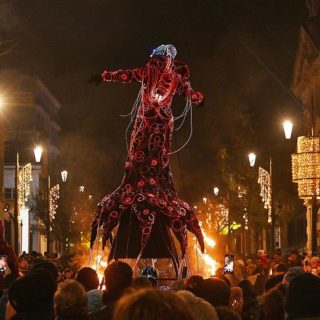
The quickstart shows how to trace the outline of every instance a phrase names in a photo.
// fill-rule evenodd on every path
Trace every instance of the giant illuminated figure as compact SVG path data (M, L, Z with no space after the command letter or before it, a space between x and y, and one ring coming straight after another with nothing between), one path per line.
M130 114L133 125L125 168L125 172L121 185L113 192L105 196L100 203L91 227L91 248L102 227L102 243L103 249L108 239L111 243L111 251L108 259L127 258L157 258L172 257L177 263L177 255L169 229L171 230L180 244L182 258L185 254L187 245L187 230L195 234L203 252L204 249L203 236L197 219L191 207L185 202L179 199L175 190L169 164L172 137L175 120L183 122L189 111L191 116L191 104L201 105L203 98L202 93L193 90L190 84L189 68L186 64L174 59L177 52L173 45L162 45L154 50L146 66L130 70L109 71L105 70L101 75L93 76L92 81L99 85L100 81L129 83L133 81L141 82L141 90ZM186 106L183 113L178 117L174 117L170 108L173 97L176 93L186 96ZM119 224L119 228L113 239L112 230Z

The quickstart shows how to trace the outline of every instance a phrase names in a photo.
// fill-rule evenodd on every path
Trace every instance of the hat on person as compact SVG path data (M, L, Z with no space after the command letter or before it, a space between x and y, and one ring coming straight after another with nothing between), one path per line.
M53 297L56 289L56 285L54 280L51 274L46 270L42 269L38 269L30 272L23 277L19 278L13 282L8 291L8 298L13 308L18 312L35 312L39 311L46 312L52 311L53 303Z
M309 317L320 316L320 279L317 277L309 273L305 273L295 277L295 278L290 281L287 292L286 299L285 308L288 314L288 319L304 317Z

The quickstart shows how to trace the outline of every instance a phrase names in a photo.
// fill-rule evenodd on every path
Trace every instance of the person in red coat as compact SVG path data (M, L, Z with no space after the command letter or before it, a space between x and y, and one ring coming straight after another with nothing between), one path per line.
M4 226L2 221L0 219L0 260L4 261L3 262L1 267L0 265L0 291L1 291L7 288L11 282L17 278L18 278L19 274L19 268L17 256L12 248L4 238Z

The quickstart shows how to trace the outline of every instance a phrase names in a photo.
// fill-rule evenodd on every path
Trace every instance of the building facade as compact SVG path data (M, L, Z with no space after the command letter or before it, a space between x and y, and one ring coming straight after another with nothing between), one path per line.
M1 217L6 227L6 238L13 246L15 238L12 216L18 219L18 232L19 252L37 251L43 253L47 250L46 239L40 219L33 213L32 202L29 198L18 210L16 202L17 196L16 190L17 182L16 178L17 166L21 171L28 162L32 167L32 180L30 184L30 197L37 198L38 193L46 189L50 175L54 175L57 156L57 139L60 128L57 121L58 113L61 105L55 97L40 79L22 73L16 70L1 70L0 75L0 92L3 102L0 115L0 157ZM35 163L33 150L36 145L41 145L43 149L42 159L39 165ZM49 192L45 192L43 196L47 196Z

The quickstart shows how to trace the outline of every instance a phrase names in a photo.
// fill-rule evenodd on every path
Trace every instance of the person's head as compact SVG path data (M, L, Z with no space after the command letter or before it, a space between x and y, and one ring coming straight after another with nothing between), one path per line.
M33 266L31 270L44 269L48 271L52 275L55 280L56 281L58 277L58 270L54 264L50 262L46 261L42 261L38 263L37 263Z
M257 270L257 265L254 263L250 263L252 264L248 264L246 270L247 275L250 276L256 274L258 269Z
M292 250L290 253L289 258L288 256L288 261L290 266L301 266L301 258L298 251L296 250Z
M169 291L163 291L156 289L143 289L124 295L117 303L114 311L113 320L160 320L164 319L169 320L193 320L192 315L188 306L184 301L184 300L174 293Z
M132 269L129 264L121 261L115 261L107 266L104 273L105 282L106 290L116 298L119 298L125 289L132 285L133 275Z
M275 276L281 274L285 274L288 270L288 269L287 265L283 263L280 263L276 265L274 270L274 274Z
M19 271L24 274L29 270L29 264L27 259L25 258L19 258Z
M300 275L305 273L304 269L303 268L298 266L299 267L294 267L290 268L286 274L285 274L283 278L282 283L283 284L287 286L288 286L291 281L296 277Z
M72 279L73 277L73 272L71 268L68 267L64 269L63 274L65 279Z
M84 287L86 291L88 291L96 289L99 287L99 279L96 271L93 269L89 267L84 267L77 273L76 280L81 283Z
M203 320L214 320L218 319L215 309L210 303L203 299L195 296L195 295L188 291L184 290L180 291L178 291L177 294L180 298L182 298L189 307L191 312L194 319Z
M59 284L56 292L54 296L54 308L55 314L57 318L62 320L66 319L71 320L76 320L86 319L88 311L87 300L87 296L86 292L84 288L80 283L75 280L65 280Z
M202 298L209 302L213 307L220 306L229 306L230 298L231 293L230 288L225 281L218 278L212 278L200 281L194 288L188 288L188 290L198 297Z
M320 316L320 279L317 277L309 273L304 273L292 279L289 284L287 291L285 306L288 315L288 319L301 318Z
M133 287L136 288L150 288L154 285L152 283L148 278L144 277L138 277L133 280Z
M197 275L193 275L185 280L185 286L187 290L191 289L196 288L201 284L204 279L202 276Z
M47 318L53 311L53 298L56 287L56 283L52 276L47 270L41 269L37 269L28 273L23 277L19 278L13 282L8 291L8 300L7 307L8 313L14 314L17 313L24 313L42 315Z

